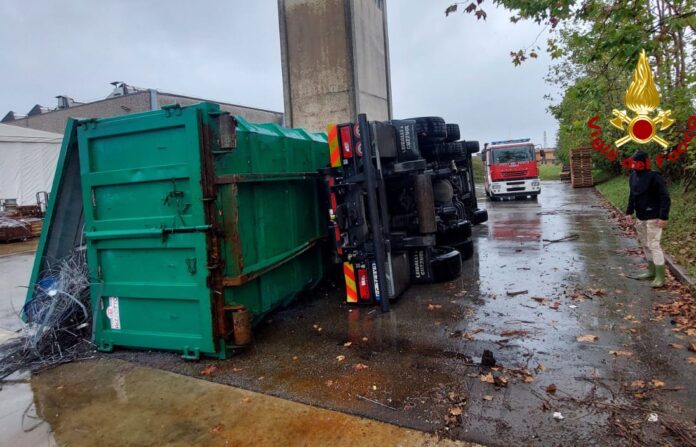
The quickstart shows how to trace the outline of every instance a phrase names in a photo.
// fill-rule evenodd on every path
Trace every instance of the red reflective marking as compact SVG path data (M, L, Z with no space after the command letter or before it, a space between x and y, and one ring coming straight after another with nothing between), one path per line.
M345 158L352 158L353 154L351 132L350 126L345 126L340 128L341 144L343 156Z
M370 300L370 288L369 290L367 271L366 269L358 269L358 276L360 299L365 300Z

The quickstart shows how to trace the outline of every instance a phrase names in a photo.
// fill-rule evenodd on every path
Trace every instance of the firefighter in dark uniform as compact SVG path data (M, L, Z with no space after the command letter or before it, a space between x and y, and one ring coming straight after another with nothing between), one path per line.
M633 156L633 170L629 177L630 192L626 214L626 219L629 224L633 224L633 214L636 214L635 228L641 245L648 263L648 271L633 278L644 280L653 280L652 287L656 288L663 287L665 283L665 259L660 244L662 231L667 224L671 202L669 193L664 180L658 172L650 170L647 162L648 156L645 152L637 151Z

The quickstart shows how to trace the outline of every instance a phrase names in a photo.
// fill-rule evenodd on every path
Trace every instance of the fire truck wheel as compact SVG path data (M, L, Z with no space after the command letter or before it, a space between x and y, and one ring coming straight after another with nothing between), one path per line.
M458 244L453 245L453 248L460 252L461 258L464 262L469 259L473 256L474 251L474 247L473 240L468 240Z
M411 119L416 121L416 133L418 137L419 143L434 143L443 141L447 136L447 128L444 119L440 117L417 117Z
M462 260L459 252L451 247L438 247L435 249L437 253L431 260L431 267L433 274L433 282L441 282L453 280L460 276L462 267Z
M452 124L448 123L447 125L446 123L446 131L447 135L445 141L447 142L451 142L458 141L460 138L460 129L458 124Z

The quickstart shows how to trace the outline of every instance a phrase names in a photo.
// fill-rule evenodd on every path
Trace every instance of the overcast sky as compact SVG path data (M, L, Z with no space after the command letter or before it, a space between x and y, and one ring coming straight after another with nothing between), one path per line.
M276 0L220 1L160 0L141 2L122 0L21 1L0 0L0 117L10 110L24 115L36 103L54 107L56 94L65 94L80 102L100 99L111 93L110 81L124 81L132 85L279 111L283 109L282 82ZM535 143L542 143L543 132L547 131L549 144L554 143L556 123L546 112L547 103L542 97L552 89L543 81L549 61L542 51L540 59L513 68L508 52L533 43L541 28L533 24L510 24L507 11L494 9L487 0L488 21L484 22L460 13L445 19L444 10L453 0L388 0L388 16L394 113L396 118L418 115L439 115L462 126L462 138L484 141L499 139L531 137ZM546 42L543 34L538 42Z

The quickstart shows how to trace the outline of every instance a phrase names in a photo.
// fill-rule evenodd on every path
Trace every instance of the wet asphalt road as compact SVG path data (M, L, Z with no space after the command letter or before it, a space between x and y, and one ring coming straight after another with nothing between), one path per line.
M197 377L210 364L216 367L207 379L302 402L489 445L627 445L626 439L619 436L616 421L648 440L656 440L665 434L661 424L645 422L649 412L655 411L663 418L693 422L696 412L695 365L686 364L687 352L670 349L669 343L681 342L666 321L653 321L652 302L669 300L669 291L654 293L647 284L627 279L625 275L640 268L643 259L631 254L637 242L622 235L592 188L575 190L566 184L546 182L538 202L527 201L483 203L489 210L490 222L475 228L476 254L458 280L442 284L412 287L384 314L371 307L352 307L343 303L342 285L325 288L272 315L256 329L254 347L227 361L184 362L174 354L119 351L112 356ZM627 387L634 380L662 380L671 391L655 390L637 400ZM485 348L492 351L501 369L492 371L477 364ZM497 386L480 380L489 372L508 380L507 386ZM594 344L576 341L580 335L597 335ZM578 239L555 243L543 242L575 234ZM559 422L551 416L558 410L565 418ZM558 390L552 395L545 391L550 383ZM527 291L512 297L506 292ZM591 289L604 289L594 296ZM611 355L614 350L627 355Z

